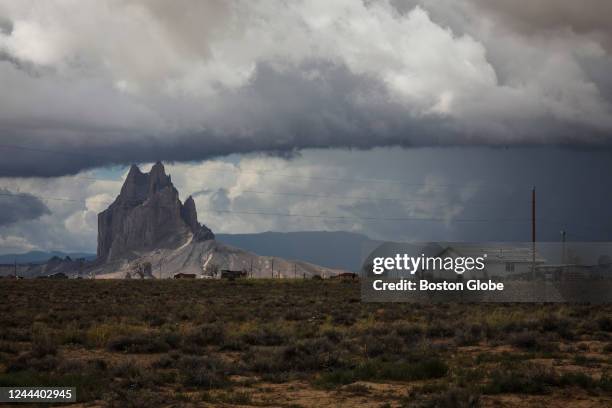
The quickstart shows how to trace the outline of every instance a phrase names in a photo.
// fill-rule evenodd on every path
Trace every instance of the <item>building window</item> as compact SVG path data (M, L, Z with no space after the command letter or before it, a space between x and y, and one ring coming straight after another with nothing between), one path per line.
M515 264L513 263L506 263L506 272L514 272L515 270Z

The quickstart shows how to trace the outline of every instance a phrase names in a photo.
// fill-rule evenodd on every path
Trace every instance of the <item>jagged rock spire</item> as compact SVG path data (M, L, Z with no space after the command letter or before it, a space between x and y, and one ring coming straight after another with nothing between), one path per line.
M192 230L194 233L201 227L197 219L197 213L195 203L191 195L185 201L183 205L182 211L182 215L183 219Z
M137 165L132 165L129 171L118 198L117 201L120 201L122 206L135 206L141 204L146 199L147 193L147 175L142 173Z
M109 261L122 258L139 251L167 247L177 247L192 238L199 241L214 239L214 235L210 229L199 224L194 199L190 197L182 204L176 189L173 185L170 176L166 175L163 163L157 162L148 173L142 173L136 164L131 167L119 195L109 208L98 215L98 260Z
M159 191L168 186L172 186L170 176L166 175L164 165L159 161L154 164L149 174L149 179L148 194L151 195Z

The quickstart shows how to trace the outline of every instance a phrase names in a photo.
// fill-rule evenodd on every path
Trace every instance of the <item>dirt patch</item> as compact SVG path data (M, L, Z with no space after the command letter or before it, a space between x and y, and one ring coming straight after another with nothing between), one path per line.
M497 408L501 407L506 408L543 407L560 407L583 408L595 408L608 407L612 406L612 396L593 396L583 392L579 389L567 389L562 391L544 395L533 396L510 394L491 396L482 396L480 400L482 408Z
M101 360L105 362L109 365L117 365L129 361L141 367L148 367L160 358L160 354L145 354L123 353L112 352L101 349L90 349L78 347L63 347L61 350L63 357L68 360L75 360L85 362L97 360Z

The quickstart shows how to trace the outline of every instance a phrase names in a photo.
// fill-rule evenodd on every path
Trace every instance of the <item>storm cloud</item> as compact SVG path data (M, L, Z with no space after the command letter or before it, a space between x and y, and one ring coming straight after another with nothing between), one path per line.
M554 35L556 31L570 30L578 34L592 35L595 39L600 40L610 50L612 46L612 27L609 16L612 15L612 3L606 0L586 0L582 1L562 0L533 0L526 2L520 2L509 0L470 0L485 10L494 12L501 21L509 24L515 29L530 35L547 32Z
M452 1L305 1L301 2L239 1L163 1L37 2L0 0L0 176L58 176L106 165L161 160L194 161L236 153L269 152L288 156L306 148L371 148L380 146L549 145L612 147L609 29L602 19L610 9L606 2L592 1L589 11L574 11L573 1L536 1L520 9L510 2Z
M24 193L18 194L13 193L6 189L0 188L0 227L16 223L21 221L34 220L46 214L50 214L50 212L46 205L38 198L29 194Z

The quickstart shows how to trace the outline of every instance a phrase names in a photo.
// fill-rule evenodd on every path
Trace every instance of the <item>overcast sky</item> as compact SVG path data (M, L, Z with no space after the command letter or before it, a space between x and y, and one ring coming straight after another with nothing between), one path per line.
M554 240L562 227L577 239L612 239L609 217L612 132L612 24L612 3L605 0L533 0L526 2L494 0L322 1L67 1L0 1L0 253L38 249L88 250L95 248L97 214L117 195L127 164L165 160L182 196L195 193L200 219L218 232L242 232L326 229L355 231L385 239L528 239L529 191L534 184L542 198L542 235ZM325 216L330 218L265 216L238 212L265 212ZM365 218L428 218L432 221L368 221Z

